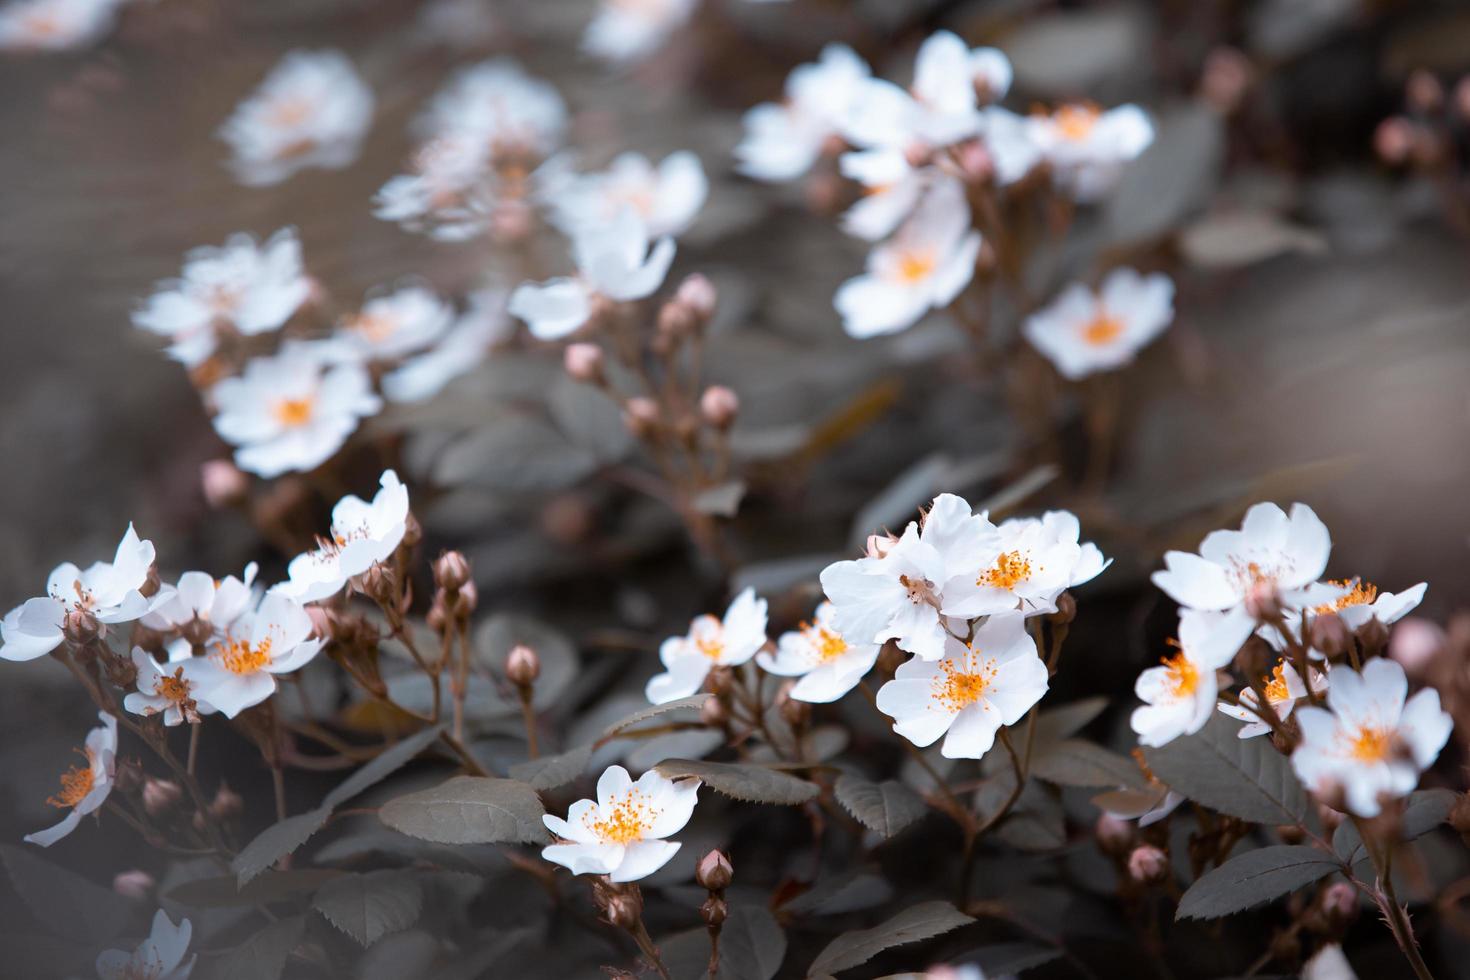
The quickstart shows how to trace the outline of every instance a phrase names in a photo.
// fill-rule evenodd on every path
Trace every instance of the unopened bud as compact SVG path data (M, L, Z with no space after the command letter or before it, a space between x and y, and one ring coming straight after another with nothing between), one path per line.
M640 438L647 438L656 434L659 428L660 414L657 403L647 397L640 396L628 399L623 412L623 421L627 429L634 435Z
M605 381L604 368L604 354L600 346L593 343L579 342L568 345L564 352L564 368L567 374L575 380L583 383L600 385Z
M74 608L66 612L63 623L63 633L70 642L79 646L86 646L98 640L102 634L102 627L89 610Z
M1352 636L1346 625L1335 612L1325 612L1314 617L1310 625L1309 640L1310 646L1330 659L1345 654L1352 642Z
M723 729L727 724L729 717L728 710L722 700L717 697L710 697L702 705L700 715L701 723L711 728Z
M724 899L712 894L703 904L701 908L701 915L707 927L712 930L719 929L728 917L728 905Z
M702 325L710 320L715 312L718 298L716 287L707 277L699 273L693 273L685 278L680 284L675 295L675 301L689 309Z
M730 690L733 682L732 675L730 668L722 666L716 666L709 671L704 683L704 689L718 698Z
M1376 129L1373 137L1374 149L1381 160L1393 166L1400 166L1407 162L1416 144L1415 128L1409 120L1395 116L1383 120Z
M1232 113L1238 108L1251 80L1252 70L1248 58L1238 49L1221 46L1210 51L1205 60L1200 85L1200 93L1203 99L1217 111L1223 114Z
M533 649L525 645L515 645L506 657L505 673L508 680L519 688L528 688L533 684L539 675L541 667L538 655Z
M180 636L192 646L197 647L205 646L214 637L215 627L210 621L196 616L183 626L180 630ZM316 607L308 607L308 612Z
M678 339L695 332L700 328L700 322L696 313L686 305L674 299L667 302L660 308L656 320L657 334L664 339L664 349L668 350L676 346Z
M1410 108L1419 114L1428 115L1436 113L1442 107L1445 95L1443 86L1436 76L1424 69L1419 69L1412 72L1407 80L1405 89L1406 101Z
M728 387L715 385L706 389L700 399L700 412L705 422L717 430L727 430L734 422L738 414L740 405L738 395Z
M918 169L925 167L933 157L933 148L927 144L919 141L915 141L907 146L904 151L905 160L911 168Z
M1141 884L1156 884L1164 880L1169 870L1169 860L1167 854L1159 848L1152 845L1144 844L1135 848L1129 856L1127 864L1129 876L1135 881Z
M400 548L410 549L417 546L421 542L423 535L422 526L411 511L405 517L405 529Z
M729 886L733 878L733 868L727 856L718 849L712 849L701 859L696 869L696 879L700 886L712 892L721 892Z
M1102 812L1095 825L1095 838L1101 850L1109 855L1121 856L1128 852L1134 842L1135 828L1131 822L1108 812Z
M147 778L144 782L142 793L142 801L144 809L149 815L157 817L174 807L182 799L182 788L175 782L153 778Z
M1375 617L1370 619L1358 628L1355 634L1358 641L1362 647L1365 658L1370 658L1381 654L1387 645L1389 638L1388 628Z
M1434 663L1445 648L1446 634L1437 624L1419 617L1408 617L1397 623L1391 633L1388 651L1390 657L1401 665L1410 678L1421 679L1429 674Z
M1282 608L1278 591L1274 582L1263 578L1256 581L1247 592L1244 603L1246 611L1259 622L1265 623L1279 620L1282 614Z
M966 181L973 184L988 184L995 178L995 167L994 158L984 143L979 140L971 140L961 145L956 151L957 161Z
M147 599L157 595L162 586L161 578L155 565L149 568L142 585L138 587L138 592Z
M138 869L119 872L113 879L113 889L115 893L131 899L147 899L157 884L155 878L145 871Z
M631 930L637 927L641 918L641 903L636 897L637 892L621 892L609 896L605 908L605 914L608 922L617 927L627 930Z
M226 784L221 783L209 808L210 815L217 819L227 819L239 815L243 810L243 799Z
M1285 844L1291 845L1300 843L1305 837L1305 832L1302 827L1294 824L1276 826L1276 833L1279 839Z
M452 614L461 619L467 619L477 609L478 599L478 591L474 581L467 581L454 595L453 601Z
M200 472L201 488L207 504L213 509L220 510L236 506L245 500L249 491L249 478L229 460L210 460L202 464Z
M452 592L457 591L470 581L472 573L470 563L462 553L457 551L446 551L435 561L433 568L435 583L440 587Z
M1060 625L1070 624L1075 618L1077 609L1076 601L1070 592L1064 591L1055 599L1056 611L1048 617L1051 622Z
M356 578L356 587L365 595L384 605L391 605L396 589L393 572L384 562L376 562Z
M1331 884L1321 892L1321 906L1330 923L1339 928L1351 922L1357 916L1359 909L1358 895L1355 887L1342 880Z

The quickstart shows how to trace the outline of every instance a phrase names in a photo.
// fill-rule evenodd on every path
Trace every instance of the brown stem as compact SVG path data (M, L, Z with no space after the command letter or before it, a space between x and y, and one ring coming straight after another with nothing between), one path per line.
M1421 955L1415 935L1405 909L1397 900L1391 876L1392 851L1393 843L1388 841L1381 855L1361 820L1353 816L1353 823L1357 828L1377 874L1378 884L1373 893L1375 900L1401 951L1419 980L1433 980L1433 975Z

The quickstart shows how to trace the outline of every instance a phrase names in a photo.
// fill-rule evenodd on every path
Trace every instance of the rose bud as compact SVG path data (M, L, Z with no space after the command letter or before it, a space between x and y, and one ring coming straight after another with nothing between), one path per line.
M166 812L180 801L183 793L182 788L176 783L151 777L145 779L142 792L143 807L148 814L156 817Z
M604 354L600 346L592 343L579 342L568 345L564 352L564 369L569 376L580 382L600 385L605 381L604 368Z
M1159 848L1152 845L1144 844L1135 848L1129 856L1127 864L1129 876L1135 881L1141 884L1156 884L1164 880L1169 870L1169 860L1167 854Z
M434 563L433 569L436 585L449 591L457 591L471 580L471 566L463 554L457 551L445 551Z
M539 675L541 668L539 658L533 649L525 645L514 646L507 656L505 670L507 680L519 687L528 687L533 684Z
M700 861L696 870L696 881L704 888L713 892L719 892L727 888L733 879L733 868L727 856L718 849L712 849Z
M115 893L133 899L145 899L151 894L156 885L156 880L148 872L138 869L119 872L113 879L113 889Z
M218 510L226 509L240 504L246 499L249 489L249 478L229 460L210 460L201 465L200 478L203 495L208 505L212 508Z
M700 412L706 423L718 430L728 429L734 422L739 410L739 398L733 390L725 386L715 385L706 389L700 399Z

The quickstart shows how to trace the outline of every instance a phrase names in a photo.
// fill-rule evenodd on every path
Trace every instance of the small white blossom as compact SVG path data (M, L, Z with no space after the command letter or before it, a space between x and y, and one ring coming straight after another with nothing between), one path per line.
M945 147L976 135L981 125L976 87L977 70L995 74L999 82L994 49L979 49L991 52L977 57L955 33L940 30L925 40L917 54L912 86L907 90L882 78L865 80L859 97L852 102L842 132L848 140L859 147L884 147L905 150L916 145L924 147Z
M342 169L354 161L371 122L374 106L373 94L341 51L291 51L276 65L257 90L241 103L221 128L218 135L233 148L232 166L240 182L254 186L277 184L305 168Z
M767 642L767 603L747 587L733 600L722 619L705 614L692 621L687 635L667 638L660 646L659 655L666 672L651 677L646 686L646 696L652 704L661 704L698 693L713 667L734 667L749 661Z
M1048 690L1049 673L1019 615L991 616L976 632L970 644L947 636L943 658L934 662L915 657L899 667L893 680L883 685L877 695L878 708L895 719L893 730L918 746L927 746L944 736L941 754L947 758L980 758L992 747L997 730L1020 720Z
M272 587L271 592L281 594L301 603L315 602L335 595L354 577L392 556L405 536L409 517L409 491L391 468L381 475L379 489L370 503L355 495L346 495L334 506L331 524L331 537L315 550L296 556L288 565L288 580Z
M314 626L304 608L288 596L273 592L265 595L258 608L241 616L189 670L190 693L196 701L203 702L233 719L242 711L269 698L278 689L275 675L293 672L308 663L322 647L323 641L312 636Z
M998 106L986 106L981 111L980 135L982 144L989 157L996 185L1003 187L1015 183L1029 174L1042 160L1042 149L1032 140L1027 122L1023 117Z
M112 625L134 621L172 599L172 590L162 588L151 597L145 597L140 590L146 585L155 557L152 541L140 540L131 523L118 546L112 562L96 562L84 570L69 561L57 566L49 575L46 596L34 598L9 612L0 623L0 658L17 661L31 660L48 654L62 643L64 618L72 611L88 614L98 623Z
M937 180L924 195L916 209L891 240L874 247L868 256L866 273L843 282L834 298L834 305L842 317L844 330L852 337L863 338L900 331L915 324L929 309L947 307L972 279L981 245L981 235L970 228L970 215L962 185L952 178Z
M289 471L307 471L319 466L338 450L357 427L361 418L380 411L382 400L372 392L369 375L362 365L348 363L327 366L327 351L321 346L290 340L275 355L249 360L240 376L223 379L212 388L209 396L219 410L213 421L217 433L236 447L234 458L239 468L270 479Z
M215 353L221 331L233 331L248 337L280 329L311 295L312 283L303 270L300 242L293 228L279 230L262 245L246 234L232 235L222 247L200 247L187 254L180 278L159 283L156 291L131 317L138 328L170 338L169 355L192 369Z
M1028 341L1054 364L1062 376L1075 380L1096 372L1117 369L1131 362L1138 351L1165 330L1173 320L1174 282L1162 273L1143 275L1130 268L1119 268L1108 274L1097 292L1078 282L1068 286L1053 302L1027 319L1023 331Z
M613 160L606 171L581 175L569 174L564 179L550 181L542 193L552 212L553 222L570 236L613 220L625 209L631 209L644 221L648 236L679 235L693 223L708 194L708 181L699 157L689 150L669 154L656 167L640 153L623 153Z
M1384 625L1391 625L1415 609L1422 601L1427 589L1427 583L1420 583L1399 593L1380 592L1373 584L1356 579L1349 581L1336 581L1327 583L1342 589L1346 593L1335 599L1320 604L1313 608L1313 613L1320 615L1330 612L1335 613L1349 630L1356 630L1375 618Z
M150 629L166 632L179 630L196 621L209 624L212 629L223 630L250 607L258 566L252 562L244 570L242 579L231 575L218 580L207 573L199 571L188 572L180 576L170 598L140 618L142 625Z
M763 103L752 108L743 116L744 136L735 151L739 172L755 179L774 182L792 180L808 172L849 116L871 70L849 47L831 43L824 48L817 63L801 65L792 71L785 83L785 100L781 103Z
M482 363L491 345L505 336L509 329L505 294L498 290L484 290L470 296L468 309L459 317L432 349L408 359L383 376L380 383L384 396L390 401L398 403L419 403L434 397L453 379L473 371Z
M418 127L426 139L452 138L483 149L491 158L544 159L560 145L569 118L566 106L553 84L527 75L519 65L509 59L494 59L458 70L442 90L436 94Z
M572 804L565 820L548 814L543 816L544 825L563 842L543 848L543 859L570 869L573 874L608 875L611 881L620 883L639 880L657 871L673 857L681 845L664 839L684 828L691 817L701 783L698 779L670 780L651 769L634 782L622 766L610 766L597 783L597 800L584 799Z
M482 233L491 222L500 196L488 146L479 139L453 134L432 139L417 150L412 160L411 173L391 177L377 193L373 202L373 214L380 219L397 223L409 231L422 232L442 241L462 241Z
M1074 103L1061 106L1054 113L1033 115L1027 120L1031 138L1051 165L1056 184L1080 202L1096 201L1114 188L1125 164L1136 158L1153 142L1154 128L1146 113L1136 105L1125 105L1104 111L1095 105Z
M128 693L124 699L124 708L131 713L147 716L162 714L165 725L172 727L186 722L197 723L200 714L213 713L216 709L203 698L203 688L217 683L218 677L207 658L189 656L186 641L179 641L170 650L170 661L161 666L142 648L133 648L131 659L137 670L136 691ZM174 658L175 648L181 654Z
M939 612L944 585L963 572L977 568L993 545L995 530L985 518L974 516L968 503L953 493L936 496L921 525L912 521L883 557L869 557L832 563L820 575L823 590L834 607L833 626L854 643L880 643L893 638L899 647L926 660L939 660L944 654L947 633Z
M1266 707L1278 720L1283 721L1290 717L1297 701L1307 696L1308 690L1296 668L1283 657L1273 669L1272 673L1263 679L1262 686L1266 696ZM1219 703L1218 711L1246 723L1236 733L1242 739L1260 736L1271 731L1271 724L1262 718L1258 710L1258 699L1254 689L1245 688L1240 691L1238 705ZM1308 668L1312 691L1320 694L1328 690L1330 676L1314 668Z
M99 40L111 29L122 0L11 0L0 8L0 50L37 50L56 51L83 47Z
M84 751L85 764L73 767L60 777L61 790L45 802L55 807L69 811L62 821L47 829L24 836L26 841L46 848L68 835L80 824L81 818L97 810L113 789L117 743L117 718L106 712L99 712L100 726L92 729L86 737Z
M1332 671L1326 709L1307 705L1296 710L1296 717L1302 740L1291 757L1296 773L1314 793L1330 793L1340 788L1350 811L1360 817L1374 817L1381 811L1381 798L1398 798L1409 794L1418 783L1419 774L1433 764L1452 731L1452 718L1441 710L1438 692L1428 687L1406 700L1407 680L1402 667L1392 660L1380 658L1367 663L1360 674L1344 666Z
M1329 943L1322 946L1303 965L1299 980L1359 980L1339 943Z
M968 619L996 612L1018 609L1028 616L1056 611L1056 598L1065 590L1092 580L1110 564L1093 543L1079 543L1080 523L1069 511L1051 511L1038 518L1012 518L992 527L984 516L980 518L987 526L986 547L979 562L944 584L942 608L944 614Z
M1227 613L1218 626L1238 647L1256 627L1255 617L1247 607L1247 599L1270 597L1286 608L1299 609L1336 596L1341 590L1317 585L1331 551L1330 533L1308 505L1294 504L1289 516L1273 503L1261 503L1249 508L1239 531L1221 530L1210 533L1201 544L1199 554L1171 551L1165 554L1166 569L1152 574L1152 582L1183 607Z
M828 601L818 606L811 623L804 624L797 630L784 633L778 640L776 653L772 655L763 651L757 655L757 663L769 673L800 678L790 692L790 698L813 703L829 703L837 700L853 689L874 666L882 646L876 643L849 643L834 625L835 607Z
M188 980L197 957L192 955L186 957L192 934L191 922L183 917L176 927L164 910L158 909L153 920L150 935L131 952L117 949L104 950L97 958L95 965L99 980Z
M431 290L420 286L407 286L367 300L358 313L344 319L338 326L332 340L335 355L346 360L392 361L431 346L449 329L454 320L453 308Z
M1135 693L1145 704L1132 712L1130 723L1141 744L1153 747L1164 745L1178 737L1199 731L1211 718L1216 708L1219 686L1216 672L1230 663L1238 648L1216 628L1219 614L1185 609L1180 618L1178 649L1158 666L1143 670L1135 684Z
M975 87L980 101L984 103L998 102L1008 94L1014 78L1014 70L1009 58L999 48L981 47L971 50L969 57L969 66L972 83Z
M932 172L926 168L914 168L901 150L890 148L848 152L839 158L839 169L843 175L862 184L865 189L863 197L842 216L842 227L847 233L868 241L878 241L888 236L913 210Z
M597 11L583 35L582 48L589 53L612 62L625 63L643 58L662 46L671 35L691 18L700 0L601 0Z
M562 277L539 283L525 282L516 288L510 298L509 313L525 321L536 338L548 341L560 340L584 326L594 311L594 301L600 298L615 302L628 302L648 297L661 286L674 257L675 245L671 237L661 237L651 245L644 222L630 209L625 209L613 221L599 227L584 229L573 238L573 252L578 271L577 278Z

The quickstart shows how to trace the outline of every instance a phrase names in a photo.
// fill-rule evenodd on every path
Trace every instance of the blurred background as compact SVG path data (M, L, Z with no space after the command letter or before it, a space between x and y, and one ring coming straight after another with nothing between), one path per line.
M1427 579L1425 614L1442 620L1470 595L1470 274L1465 165L1470 146L1470 11L1463 4L1380 0L1163 0L1159 3L711 1L657 54L632 69L612 70L577 49L594 4L571 0L397 2L146 0L124 6L114 30L92 48L60 53L0 53L0 543L0 608L37 594L55 563L108 558L128 520L155 542L165 579L194 567L222 574L259 559L265 582L280 576L287 556L268 548L241 514L206 507L199 466L227 454L186 375L128 315L191 247L297 226L310 273L347 300L410 274L458 296L494 276L516 278L488 244L439 244L372 217L370 199L412 151L411 120L455 67L505 55L556 85L573 113L568 141L589 165L625 150L698 152L713 185L705 211L682 243L671 280L700 269L722 293L707 370L743 397L735 438L749 488L730 535L740 555L734 581L778 592L847 553L878 523L897 527L934 491L956 490L979 502L1036 472L997 376L941 314L894 338L862 342L845 337L830 302L836 285L862 267L864 246L839 232L822 186L760 186L734 175L731 154L747 107L779 96L786 73L834 39L848 42L883 75L905 78L918 42L940 26L1007 51L1018 73L1011 108L1071 97L1142 104L1156 119L1159 138L1109 201L1076 226L1091 254L1146 255L1179 283L1177 324L1123 376L1125 423L1103 492L1081 493L1064 451L1080 427L1075 404L1058 395L1062 467L1019 507L1070 506L1118 565L1088 589L1077 633L1097 649L1074 682L1126 693L1138 668L1158 655L1168 612L1145 578L1166 547L1189 546L1257 500L1308 501L1334 531L1333 575L1362 575L1390 592ZM501 403L523 399L560 376L558 353L522 345L459 382L431 408L374 421L396 441L431 553L451 542L475 559L484 609L552 615L572 637L620 629L650 644L719 600L720 588L686 575L693 563L677 519L591 476L518 484L492 454L462 440ZM308 170L273 188L238 186L216 128L287 50L340 47L374 90L378 109L360 159L342 171ZM44 824L55 766L90 720L59 666L5 663L0 702L0 839ZM67 855L104 861L128 832L112 825ZM376 479L368 466L349 489L367 495ZM564 246L548 238L548 262L564 269ZM560 444L528 449L530 460L556 457Z

